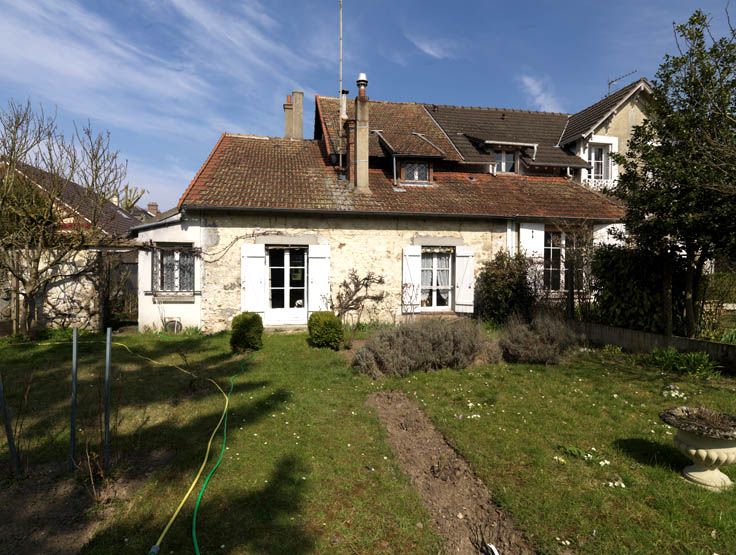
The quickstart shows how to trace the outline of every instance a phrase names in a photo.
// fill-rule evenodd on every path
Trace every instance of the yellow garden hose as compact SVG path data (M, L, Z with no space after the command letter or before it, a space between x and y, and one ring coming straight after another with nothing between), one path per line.
M213 442L222 424L226 417L229 406L229 396L213 378L207 378L207 380L214 385L224 398L224 405L222 413L217 424L210 435L204 457L197 473L185 494L155 543L149 550L149 555L154 555L159 553L161 544L200 479L209 459ZM175 364L162 363L150 358L132 351L126 344L118 342L112 342L112 345L122 347L132 355L147 361L155 365L174 368L194 378L200 378L196 374ZM66 344L69 342L45 342L38 345ZM106 343L103 341L85 341L79 343Z

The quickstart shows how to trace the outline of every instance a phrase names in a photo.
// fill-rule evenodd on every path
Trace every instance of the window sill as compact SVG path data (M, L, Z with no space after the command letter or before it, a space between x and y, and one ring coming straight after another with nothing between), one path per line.
M154 303L163 304L170 304L174 303L179 304L191 304L195 302L195 297L201 295L201 292L197 291L186 291L182 292L172 291L167 292L155 291L147 291L143 294L153 297Z

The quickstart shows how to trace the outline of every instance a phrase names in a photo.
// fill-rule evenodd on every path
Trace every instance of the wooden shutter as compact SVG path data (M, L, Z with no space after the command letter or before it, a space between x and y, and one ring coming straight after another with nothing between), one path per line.
M417 245L409 245L404 247L403 252L402 283L402 311L405 313L414 313L420 311L421 278L421 246Z
M267 296L265 283L266 271L266 260L265 245L261 244L243 244L241 252L241 310L258 313L263 317L265 312Z
M323 244L317 244L308 246L308 276L307 307L309 313L324 310L329 310L331 301L330 280L330 246Z
M473 303L474 299L475 272L474 261L474 248L470 246L457 246L455 253L455 311L462 313L473 313L474 309Z
M542 259L544 255L544 223L538 223L522 222L520 225L520 250L527 257L532 258L536 261Z

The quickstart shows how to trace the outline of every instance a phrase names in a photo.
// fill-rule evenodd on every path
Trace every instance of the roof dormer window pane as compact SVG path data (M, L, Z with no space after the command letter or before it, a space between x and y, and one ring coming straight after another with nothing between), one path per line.
M404 163L404 179L407 181L421 181L425 182L429 180L429 167L428 163L416 162Z
M495 151L496 172L505 173L511 173L515 172L515 151Z

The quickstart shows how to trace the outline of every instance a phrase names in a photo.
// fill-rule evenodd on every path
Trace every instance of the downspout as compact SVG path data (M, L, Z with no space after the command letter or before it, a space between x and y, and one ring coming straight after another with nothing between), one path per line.
M396 160L396 155L394 154L392 155L393 165L393 184L395 188L397 185L397 179Z

